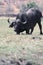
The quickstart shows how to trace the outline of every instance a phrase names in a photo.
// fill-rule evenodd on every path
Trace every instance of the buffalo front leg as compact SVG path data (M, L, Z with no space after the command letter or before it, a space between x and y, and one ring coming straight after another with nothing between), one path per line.
M34 29L35 28L31 28L31 30L30 34L32 34L32 33Z
M26 30L26 34L29 34L29 30Z
M29 28L29 30L26 30L26 34L32 34L34 28L31 28L31 32Z

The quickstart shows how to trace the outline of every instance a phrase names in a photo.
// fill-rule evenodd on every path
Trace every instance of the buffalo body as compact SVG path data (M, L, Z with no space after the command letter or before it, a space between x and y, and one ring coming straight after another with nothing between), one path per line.
M28 12L23 13L19 13L17 16L15 21L10 24L10 27L14 27L16 33L19 34L20 34L20 32L26 31L26 34L32 34L33 31L36 24L38 23L40 31L40 34L42 34L42 30L41 19L42 15L41 11L35 8L32 8L27 11ZM31 30L31 31L30 32L30 30Z

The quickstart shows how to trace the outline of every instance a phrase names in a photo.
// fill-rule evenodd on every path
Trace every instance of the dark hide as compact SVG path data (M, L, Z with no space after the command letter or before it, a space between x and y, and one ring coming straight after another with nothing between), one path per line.
M15 31L17 34L20 34L20 32L26 31L26 34L32 34L33 31L36 24L38 23L40 31L40 34L42 34L42 28L41 21L42 13L40 12L41 11L35 8L32 8L30 9L25 13L19 13L16 18L15 22L11 22L13 23L9 25L12 25L13 24ZM30 31L31 28L31 33ZM14 23L15 23L15 24L14 25Z

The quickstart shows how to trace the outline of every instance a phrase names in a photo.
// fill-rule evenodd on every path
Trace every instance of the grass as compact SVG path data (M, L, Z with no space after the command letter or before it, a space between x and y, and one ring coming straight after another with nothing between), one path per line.
M26 35L26 33L24 32L20 34L22 35L16 35L16 34L13 30L13 28L9 28L9 25L7 21L8 18L0 18L0 56L3 55L9 54L7 55L13 55L13 57L20 58L20 57L25 58L30 61L33 62L38 63L35 65L39 64L43 65L43 35L41 35L40 36L39 31L40 33L39 28L37 24L34 30L32 35ZM43 25L43 19L42 21L42 27ZM11 18L10 20L13 20L14 18L13 19Z

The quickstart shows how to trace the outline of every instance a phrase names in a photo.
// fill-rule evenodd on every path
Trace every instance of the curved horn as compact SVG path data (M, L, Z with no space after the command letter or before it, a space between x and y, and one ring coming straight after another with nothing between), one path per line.
M18 23L19 22L23 24L24 24L28 23L26 21L24 22L19 19L17 19L16 22Z
M17 18L16 23L20 22L20 19L18 19Z
M17 18L16 23L20 22L20 23L24 24L28 23L26 21L24 22L19 19L18 20Z
M28 22L24 21L26 22L21 22L22 24L26 24Z
M10 21L8 17L8 20L7 20L10 25Z
M9 18L7 21L8 21L9 25L9 27L11 27L12 29L14 22L10 22Z

